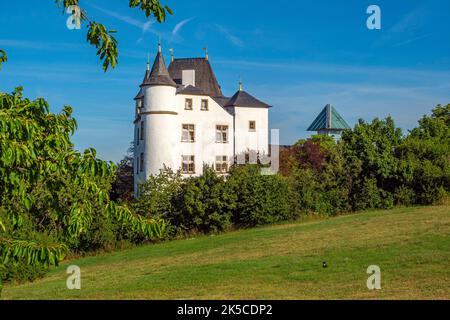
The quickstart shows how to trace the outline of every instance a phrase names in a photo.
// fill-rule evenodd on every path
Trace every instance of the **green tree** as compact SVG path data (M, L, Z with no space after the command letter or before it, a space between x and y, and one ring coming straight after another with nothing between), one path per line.
M353 130L345 130L342 135L343 151L352 183L351 188L351 197L352 205L355 210L362 210L376 208L390 208L393 204L393 194L398 185L399 162L396 156L396 152L403 139L401 129L396 128L392 118L388 116L385 120L375 119L370 123L360 120Z
M424 116L419 122L419 126L411 131L398 150L400 160L402 185L397 194L398 202L402 204L430 204L442 200L450 191L450 104L444 106L438 105L432 112L432 116Z
M237 198L232 220L237 227L252 227L261 225L274 223L295 218L295 214L290 206L291 189L285 178L280 175L262 175L260 166L256 165L246 165L233 167L227 182L231 193L235 194Z
M182 185L182 189L176 202L179 209L178 214L171 219L173 224L182 232L200 232L205 233L225 231L231 227L231 219L233 211L236 207L236 195L230 189L224 178L218 175L211 167L204 165L202 175L198 177L194 177L190 178Z
M288 180L293 190L292 205L293 209L299 214L317 213L322 214L335 214L349 210L349 203L348 199L349 191L349 179L344 158L342 154L342 149L341 145L336 143L332 137L321 135L317 135L307 139L300 140L291 148L282 152L282 157L281 172Z
M175 172L172 169L164 167L159 174L150 176L147 181L139 185L139 196L133 203L134 210L141 215L152 218L165 219L169 225L169 232L172 236L175 232L173 229L173 219L179 209L176 205L176 199L181 195L183 180L179 171Z
M133 143L132 143L125 156L122 160L118 163L114 181L112 183L110 194L110 199L114 201L125 202L129 202L133 200L134 185L134 181L133 162L134 161L133 154Z
M77 239L88 231L97 214L112 218L119 223L149 239L162 236L165 226L164 222L145 218L132 213L128 208L119 206L109 200L108 187L114 175L115 165L97 159L95 149L88 149L82 155L74 149L69 137L76 131L76 121L71 117L72 109L66 105L60 114L49 113L49 104L43 99L31 100L22 97L22 89L18 88L11 94L0 93L0 267L2 271L8 263L19 263L26 260L29 265L44 265L57 264L68 251L69 247L76 246Z

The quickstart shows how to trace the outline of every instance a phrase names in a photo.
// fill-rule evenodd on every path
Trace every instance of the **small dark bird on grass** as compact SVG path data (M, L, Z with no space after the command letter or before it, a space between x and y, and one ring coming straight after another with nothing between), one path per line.
M327 262L324 261L323 264L323 268L327 268Z

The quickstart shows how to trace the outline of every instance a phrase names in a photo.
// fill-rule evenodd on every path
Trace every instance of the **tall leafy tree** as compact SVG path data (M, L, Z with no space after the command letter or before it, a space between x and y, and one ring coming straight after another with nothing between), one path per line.
M370 123L360 120L353 130L345 130L342 136L343 150L352 182L352 203L354 209L359 210L389 207L393 205L393 195L398 183L399 164L396 152L403 138L401 129L397 128L392 118L389 117L383 120L375 119Z
M76 131L76 121L71 117L72 109L66 105L60 114L50 113L48 103L43 99L30 100L22 97L22 88L17 88L12 94L0 94L0 270L8 263L26 260L29 265L38 264L45 265L56 264L64 257L72 240L76 239L88 230L96 214L100 214L111 217L128 228L148 239L156 238L163 235L165 228L164 221L144 218L131 212L128 208L119 206L110 201L106 184L114 178L115 165L97 159L95 149L89 149L82 153L75 151L69 137ZM45 241L41 241L44 234L48 235Z
M450 190L450 103L444 106L439 105L433 110L431 116L424 116L419 122L419 126L412 130L401 146L398 153L400 160L403 187L399 192L399 202L406 204L418 203L419 204L430 204L444 198Z

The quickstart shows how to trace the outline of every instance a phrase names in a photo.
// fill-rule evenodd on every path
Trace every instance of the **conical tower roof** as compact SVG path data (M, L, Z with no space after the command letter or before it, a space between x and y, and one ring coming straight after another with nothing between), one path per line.
M335 130L339 130L350 129L350 128L344 119L340 115L335 108L328 103L309 127L307 131Z
M153 64L151 71L150 72L148 68L141 86L157 85L170 86L176 87L176 83L172 79L170 76L164 60L163 56L161 52L161 46L159 46L158 53Z

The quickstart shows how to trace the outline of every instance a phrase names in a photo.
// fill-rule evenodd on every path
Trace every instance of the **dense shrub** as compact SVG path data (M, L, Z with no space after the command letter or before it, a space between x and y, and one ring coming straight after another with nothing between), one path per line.
M233 168L230 174L226 179L222 176L218 176L212 167L204 166L202 176L182 179L179 173L175 173L169 169L164 169L157 175L153 176L145 183L140 186L140 197L135 200L133 207L140 213L153 218L162 218L170 224L169 229L172 236L184 235L191 233L207 233L224 231L233 227L248 227L278 222L294 218L295 214L290 205L290 188L286 179L279 175L268 176L261 174L260 165L246 165Z
M179 230L185 232L190 231L207 233L223 231L231 228L231 219L233 211L236 207L236 202L237 198L235 194L223 177L217 175L213 169L204 165L202 176L189 178L183 183L181 192L177 200L178 213L171 221Z
M382 209L398 205L430 204L438 202L447 197L450 189L450 105L437 107L430 116L426 116L419 121L419 127L413 130L405 137L390 117L384 120L376 119L370 123L360 120L353 130L345 130L339 143L334 143L333 139L322 136L315 136L307 140L301 140L292 147L282 151L280 157L281 164L280 171L288 180L294 194L292 205L293 210L300 213L309 213L334 214L351 210Z
M393 119L389 117L384 120L375 119L370 123L360 120L353 130L345 130L342 136L342 150L351 176L352 184L351 196L350 200L354 210L360 210L380 208L389 208L393 206L393 196L396 189L399 185L398 177L399 173L399 160L396 156L396 151L399 147L402 141L402 134L400 129L395 127Z
M178 200L181 196L183 180L181 176L180 172L175 172L169 168L163 168L158 175L150 176L148 180L139 186L139 197L135 199L132 205L135 211L141 215L151 218L165 219L169 223L168 234L172 235L176 233L179 210Z
M233 168L227 182L231 192L237 196L236 206L232 218L234 225L241 227L249 227L273 223L285 220L294 219L295 213L290 206L290 199L291 191L287 180L280 175L262 175L259 165L246 165Z
M443 106L437 106L433 111L431 116L424 116L419 122L419 127L412 130L401 146L398 151L398 156L400 160L401 169L401 182L403 186L409 190L410 195L414 192L414 198L410 203L423 204L430 204L441 201L447 196L450 189L450 104Z
M331 137L323 136L314 136L310 139L306 140L301 140L291 148L283 151L280 157L285 160L281 164L281 171L288 179L293 192L293 197L291 200L293 210L299 214L318 213L332 215L349 210L349 177L345 162L340 148Z

